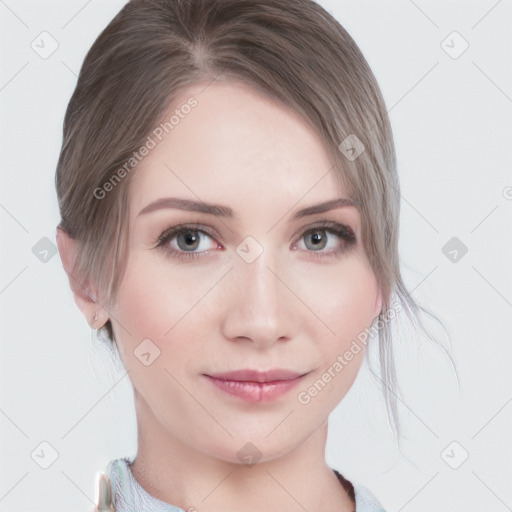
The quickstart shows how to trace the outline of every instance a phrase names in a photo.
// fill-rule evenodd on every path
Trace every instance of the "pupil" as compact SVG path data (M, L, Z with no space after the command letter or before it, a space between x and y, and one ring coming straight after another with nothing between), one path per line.
M180 243L179 242L180 247L180 249L194 249L196 248L199 237L195 234L196 232L189 231L181 235L178 239L178 243L180 240L185 240L184 248ZM191 247L190 244L194 244L194 247Z
M321 232L316 232L311 235L313 242L314 247L316 247L316 248L320 245L322 245L322 236Z

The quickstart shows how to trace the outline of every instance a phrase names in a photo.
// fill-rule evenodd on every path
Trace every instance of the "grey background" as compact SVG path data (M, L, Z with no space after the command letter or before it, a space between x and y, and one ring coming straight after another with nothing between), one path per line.
M400 448L394 443L380 392L365 363L351 391L331 416L327 461L354 481L368 486L389 512L456 512L512 510L512 411L511 344L512 282L511 272L512 180L511 163L512 107L511 35L512 7L511 1L325 1L320 2L343 24L363 51L382 89L394 131L402 190L401 235L400 248L405 279L415 298L435 312L447 327L449 339L438 329L434 331L452 351L459 372L460 386L443 353L426 339L406 330L397 332L396 345L400 382L406 400L399 403L404 434ZM0 304L2 321L0 353L0 512L92 510L95 493L95 475L112 458L136 454L136 428L131 387L122 369L116 369L74 304L59 257L51 252L59 219L53 179L61 141L63 115L84 56L98 34L123 5L124 1L24 1L0 0L1 46L0 90L1 169L0 208L1 238ZM30 46L45 30L59 43L56 51L44 60ZM455 236L469 252L453 262L441 250ZM455 59L464 42L452 34L456 30L470 46ZM466 455L468 460L454 469Z

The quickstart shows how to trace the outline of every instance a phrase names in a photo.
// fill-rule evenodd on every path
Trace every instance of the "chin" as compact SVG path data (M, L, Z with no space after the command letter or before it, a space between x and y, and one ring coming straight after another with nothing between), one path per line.
M291 437L290 432L285 429L279 434L276 428L279 422L268 425L262 425L260 430L252 428L250 434L247 430L247 425L241 425L238 432L232 428L228 429L233 438L229 437L228 433L220 434L223 438L214 440L208 435L208 445L200 447L196 444L199 450L214 458L222 460L226 462L250 466L257 463L268 462L284 456L295 449L307 439L310 434L302 436Z

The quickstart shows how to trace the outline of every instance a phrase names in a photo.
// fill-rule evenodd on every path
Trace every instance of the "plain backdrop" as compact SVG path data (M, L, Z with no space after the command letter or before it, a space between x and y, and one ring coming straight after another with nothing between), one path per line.
M443 353L425 338L402 330L396 340L396 363L405 400L398 402L403 431L400 447L394 442L380 391L365 362L353 387L331 417L326 459L354 482L361 482L374 492L388 512L500 512L512 509L512 338L510 328L512 313L512 61L512 3L507 1L361 0L324 0L319 2L343 24L362 50L382 88L394 132L402 191L400 251L405 280L414 297L437 314L450 335L433 330L454 354L460 383ZM136 454L136 427L131 384L97 341L74 303L58 254L52 254L59 217L53 178L61 144L63 117L86 52L100 32L126 2L119 0L13 1L0 1L1 45L0 92L1 165L0 214L2 247L0 281L1 326L0 423L0 512L90 511L95 497L95 475L113 458ZM58 48L45 59L32 48L43 31L58 43Z

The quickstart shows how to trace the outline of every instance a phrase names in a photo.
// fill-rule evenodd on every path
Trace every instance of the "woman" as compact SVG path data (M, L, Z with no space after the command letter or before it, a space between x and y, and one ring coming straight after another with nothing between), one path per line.
M77 304L92 327L103 332L119 352L134 389L138 431L138 452L135 460L115 459L101 476L97 510L137 511L276 511L291 510L383 511L381 504L366 487L351 482L324 462L329 414L345 396L356 377L369 342L380 343L384 396L393 425L398 428L392 390L394 383L389 320L403 311L412 318L419 310L403 285L398 262L399 190L392 133L377 82L355 42L333 17L311 0L131 0L99 36L86 57L66 113L63 145L55 177L62 219L57 231L58 248Z

